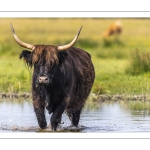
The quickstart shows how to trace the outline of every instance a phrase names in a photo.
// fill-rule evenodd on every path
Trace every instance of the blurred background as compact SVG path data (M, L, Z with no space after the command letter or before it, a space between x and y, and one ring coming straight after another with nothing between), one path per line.
M95 67L96 76L94 84L92 90L93 93L100 94L146 94L150 93L150 19L119 18L55 18L0 18L0 93L5 92L15 92L19 93L24 92L31 92L31 84L32 70L28 70L23 60L19 60L19 56L23 48L16 43L13 37L10 27L10 21L14 28L16 33L21 40L27 43L36 44L53 44L57 45L66 44L70 42L74 37L78 31L81 26L83 26L82 30L78 39L75 46L85 50L91 54L92 60Z

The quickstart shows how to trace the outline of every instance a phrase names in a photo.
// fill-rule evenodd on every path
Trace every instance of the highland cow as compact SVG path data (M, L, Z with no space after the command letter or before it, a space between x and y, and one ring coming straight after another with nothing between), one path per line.
M120 21L117 21L113 22L105 32L104 31L103 37L106 38L113 35L117 35L121 34L122 30L122 23Z
M71 43L64 45L57 46L53 45L38 45L28 44L20 40L16 34L11 23L11 29L14 37L17 43L22 46L32 51L25 50L24 49L20 55L20 59L23 58L28 66L32 68L33 66L32 85L32 98L34 110L36 115L39 126L43 129L47 127L47 122L45 116L45 108L48 110L49 114L52 114L50 119L51 125L52 130L56 131L59 123L61 123L62 113L66 112L71 122L71 126L77 127L80 119L80 115L88 96L90 92L94 81L95 75L94 67L91 58L90 54L83 50L79 48L73 47L73 46L77 40L81 30L81 27L77 34L74 38Z

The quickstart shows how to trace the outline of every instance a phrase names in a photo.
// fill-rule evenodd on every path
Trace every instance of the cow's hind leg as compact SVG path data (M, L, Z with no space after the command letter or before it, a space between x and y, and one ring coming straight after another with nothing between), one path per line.
M78 127L79 119L80 121L80 116L82 109L83 108L75 109L70 109L72 108L68 109L67 108L66 112L71 122L71 125L77 127Z

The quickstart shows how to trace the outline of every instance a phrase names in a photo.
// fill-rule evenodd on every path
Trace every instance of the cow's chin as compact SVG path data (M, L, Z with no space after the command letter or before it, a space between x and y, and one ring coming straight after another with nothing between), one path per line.
M37 85L42 86L48 86L48 83L40 83Z
M36 87L46 87L50 84L48 83L38 83L37 82Z

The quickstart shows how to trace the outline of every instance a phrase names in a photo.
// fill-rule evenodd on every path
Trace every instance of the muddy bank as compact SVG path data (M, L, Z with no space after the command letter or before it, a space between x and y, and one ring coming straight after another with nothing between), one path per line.
M122 94L118 95L120 94L114 95L108 95L106 94L102 95L104 94L98 95L97 95L93 93L91 94L90 95L89 99L91 99L93 101L102 101L102 102L107 100L108 101L114 101L127 100L138 101L136 100L145 101L150 101L150 95L142 94L144 95L122 95L124 94L120 95Z
M106 95L108 94L97 95L93 93L91 93L89 97L90 100L95 101L103 101L108 100L112 101L125 100L132 100L136 101L137 100L146 101L150 101L150 95L143 95L145 94L141 95ZM32 94L30 93L0 93L0 99L30 99L32 98Z
M0 93L0 99L31 99L31 95L32 97L31 93Z
M149 101L150 99L150 95L98 95L97 97L99 98L97 99L102 101L109 100L116 101L121 100L131 100L135 101L138 100L145 101Z

